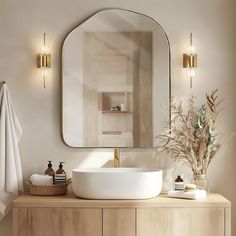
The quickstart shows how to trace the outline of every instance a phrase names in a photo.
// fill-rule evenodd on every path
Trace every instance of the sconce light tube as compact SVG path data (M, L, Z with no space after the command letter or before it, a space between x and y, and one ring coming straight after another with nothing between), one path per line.
M190 35L190 45L188 49L188 53L183 54L183 68L188 68L188 75L190 79L190 88L192 88L192 79L195 75L195 68L197 68L197 59L198 59L195 48L192 44L192 32Z
M51 54L47 52L46 41L46 33L44 33L43 44L43 46L41 50L41 53L38 53L37 56L37 68L38 68L42 69L42 73L44 80L44 88L46 87L45 85L45 81L47 73L47 71L50 67L51 69Z

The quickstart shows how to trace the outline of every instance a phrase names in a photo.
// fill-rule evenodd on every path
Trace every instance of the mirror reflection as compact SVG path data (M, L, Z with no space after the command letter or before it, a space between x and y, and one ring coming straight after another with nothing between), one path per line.
M63 63L63 136L65 141L69 146L78 147L140 147L149 148L161 146L159 138L164 119L168 118L169 88L169 45L165 34L159 24L147 16L125 10L111 9L98 12L76 28L68 35L63 45L62 55Z

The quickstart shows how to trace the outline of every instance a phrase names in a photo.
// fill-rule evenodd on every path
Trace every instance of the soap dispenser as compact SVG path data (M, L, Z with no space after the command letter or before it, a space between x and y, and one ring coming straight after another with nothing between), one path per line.
M66 173L63 168L63 163L65 162L59 162L60 164L59 163L59 168L54 175L54 184L57 184L66 182Z
M51 162L53 161L48 161L48 167L45 171L44 174L46 175L53 176L55 173L54 169L52 167L52 163Z
M59 168L56 172L56 174L66 174L63 168L63 166L64 162L59 162Z

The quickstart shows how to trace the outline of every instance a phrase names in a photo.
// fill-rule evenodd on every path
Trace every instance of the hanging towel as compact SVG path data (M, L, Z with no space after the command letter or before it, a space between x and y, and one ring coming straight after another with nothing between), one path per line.
M10 94L8 90L7 85L4 83L1 88L0 93L0 220L8 213L11 208L12 201L18 196L19 192L23 192L23 182L21 165L19 152L18 147L18 142L22 134L22 130L19 122L16 116L11 100Z

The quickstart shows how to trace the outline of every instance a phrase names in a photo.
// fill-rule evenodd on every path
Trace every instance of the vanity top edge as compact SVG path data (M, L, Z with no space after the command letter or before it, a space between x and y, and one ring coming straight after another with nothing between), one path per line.
M29 194L25 194L20 196L15 200L13 202L13 208L28 207L58 207L65 208L63 207L93 208L122 208L155 207L209 207L221 207L225 208L227 207L231 207L231 202L221 195L216 193L212 193L208 194L207 198L203 200L195 200L172 198L169 197L165 194L161 194L154 198L149 199L129 200L106 200L88 199L84 199L78 198L72 193L66 195L56 196L33 196Z

